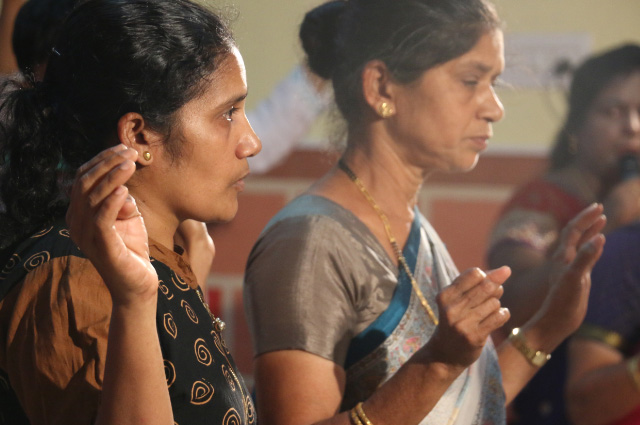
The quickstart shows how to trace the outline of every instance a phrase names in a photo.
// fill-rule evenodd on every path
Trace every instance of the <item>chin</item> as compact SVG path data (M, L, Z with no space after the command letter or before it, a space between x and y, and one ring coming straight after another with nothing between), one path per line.
M238 206L237 201L234 205L223 211L219 211L215 218L214 218L213 222L221 223L225 223L229 222L234 219L237 214L238 210Z
M479 156L478 154L475 154L473 158L464 158L464 160L453 164L448 171L450 173L466 173L472 171L476 166L478 162Z

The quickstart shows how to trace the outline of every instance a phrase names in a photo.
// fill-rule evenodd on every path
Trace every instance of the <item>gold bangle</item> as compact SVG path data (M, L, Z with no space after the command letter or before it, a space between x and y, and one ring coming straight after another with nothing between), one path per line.
M354 407L354 408L350 410L350 415L351 421L353 424L354 425L364 425L361 421L357 414L356 407Z
M638 363L640 359L638 356L634 356L626 361L627 370L637 390L640 390L640 372L638 367Z
M358 416L362 423L363 421L365 425L372 425L371 421L369 420L364 411L362 407L363 403L359 402L356 406L355 408Z

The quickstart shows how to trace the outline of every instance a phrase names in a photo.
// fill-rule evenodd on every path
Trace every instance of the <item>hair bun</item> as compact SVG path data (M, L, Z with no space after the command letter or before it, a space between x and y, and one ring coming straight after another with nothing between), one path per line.
M307 13L301 25L299 34L303 48L308 58L308 64L311 70L322 78L331 79L336 61L337 50L336 48L340 17L347 6L348 2L345 0L334 0L319 6Z

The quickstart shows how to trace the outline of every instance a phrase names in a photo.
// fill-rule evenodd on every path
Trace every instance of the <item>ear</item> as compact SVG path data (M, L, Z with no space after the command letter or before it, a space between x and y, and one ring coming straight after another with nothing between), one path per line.
M135 149L138 153L137 163L144 166L151 164L157 151L157 146L162 140L162 136L158 133L148 128L145 124L144 118L138 113L131 112L124 115L119 119L117 129L119 141L131 149Z
M362 81L363 95L366 102L371 108L373 113L383 118L387 118L395 113L394 94L396 85L385 63L379 60L372 60L365 64L362 74Z

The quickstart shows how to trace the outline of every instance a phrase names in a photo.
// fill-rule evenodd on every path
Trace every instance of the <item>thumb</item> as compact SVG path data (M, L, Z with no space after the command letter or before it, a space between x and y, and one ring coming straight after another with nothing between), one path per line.
M118 220L124 220L135 217L141 215L137 207L135 199L129 194L126 198L124 203L118 212L117 217Z

